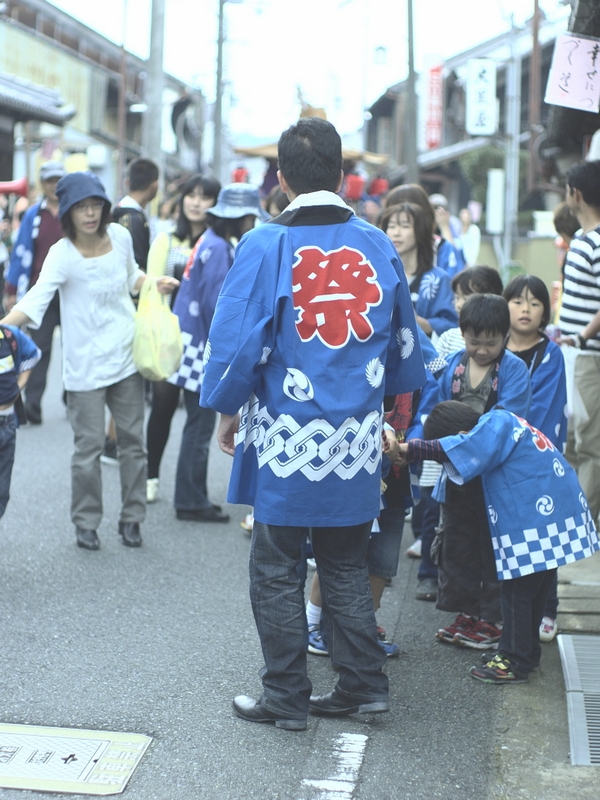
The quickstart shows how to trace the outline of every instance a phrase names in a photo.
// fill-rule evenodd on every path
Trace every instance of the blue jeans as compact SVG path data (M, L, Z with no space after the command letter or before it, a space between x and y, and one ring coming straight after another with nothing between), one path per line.
M183 430L177 468L174 504L177 510L195 510L208 509L212 505L207 495L207 471L209 448L216 421L216 413L211 409L199 406L199 394L188 390L184 390L184 398L187 414L187 420Z
M11 477L15 454L16 432L16 418L14 413L7 415L0 415L0 519L4 514L9 500Z
M539 628L545 609L548 593L556 576L557 570L552 569L509 580L503 580L501 597L502 607L503 628L498 647L498 652L510 659L518 676L523 677L528 675L532 668L539 666L541 655L541 649L539 639Z
M252 536L249 567L251 602L265 662L261 675L263 686L262 704L283 718L306 718L312 686L307 674L307 647L308 639L302 580L297 571L303 552L303 541L309 534L320 578L323 609L323 622L332 660L339 668L336 691L358 702L388 700L388 680L382 669L386 659L383 649L378 645L375 616L368 578L366 558L371 522L349 527L317 528L266 525L255 520Z

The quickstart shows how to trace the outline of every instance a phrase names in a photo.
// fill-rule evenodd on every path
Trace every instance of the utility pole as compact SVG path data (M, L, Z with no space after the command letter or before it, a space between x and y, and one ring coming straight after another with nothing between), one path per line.
M147 108L144 119L144 133L143 140L145 155L156 162L159 168L159 180L162 188L164 177L164 161L162 147L163 93L164 83L164 72L163 68L164 54L165 6L165 0L152 0L150 50L149 59L147 63L147 73L145 97Z
M117 114L118 150L117 183L116 192L117 197L121 197L124 186L124 178L126 159L126 141L127 137L126 122L126 102L127 80L127 62L125 46L126 42L127 20L128 0L123 0L122 45L121 43Z
M403 127L403 150L404 160L407 168L406 181L410 183L419 183L419 171L417 159L417 113L416 80L414 65L414 29L413 0L407 0L408 24L408 72L407 91Z
M213 172L215 176L218 180L222 181L222 101L223 67L224 25L224 10L225 0L219 0L218 25L217 54L216 95L214 109L214 127Z
M517 230L518 214L518 206L520 137L521 95L521 61L517 45L519 31L514 24L513 19L511 34L511 54L507 67L506 90L506 109L505 164L506 186L503 248L504 262L501 266L502 278L507 279L506 268L512 257L513 245Z
M532 50L530 58L529 81L529 127L530 135L528 147L529 154L527 176L527 186L528 192L532 192L537 182L537 156L535 144L540 132L541 72L539 36L540 13L539 0L534 0L534 12L532 20Z

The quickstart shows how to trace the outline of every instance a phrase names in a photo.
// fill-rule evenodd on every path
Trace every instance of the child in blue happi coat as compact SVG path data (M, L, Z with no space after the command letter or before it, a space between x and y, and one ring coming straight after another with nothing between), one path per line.
M567 433L567 398L565 364L561 348L545 334L544 330L550 321L551 309L548 289L541 279L532 275L518 275L510 281L503 294L508 303L511 323L506 348L523 360L529 371L531 381L532 397L530 409L527 416L528 421L548 437L560 452L564 451ZM558 606L557 581L555 580L548 596L547 606L541 624L540 635L541 641L552 641L557 631L556 621Z
M41 357L41 352L32 340L17 327L0 324L0 519L4 514L9 498L11 478L15 454L16 430L19 421L24 421L24 411L20 395L27 382L32 369Z
M436 606L439 610L458 612L454 622L438 630L436 636L440 641L478 649L485 649L496 645L501 636L501 587L496 578L480 478L475 478L466 485L447 484L448 497L444 507L441 544L438 557L438 593ZM449 365L440 380L439 400L456 400L469 406L479 414L486 412L499 403L510 411L526 418L529 409L531 389L528 371L523 361L505 350L505 341L510 329L510 317L507 302L501 297L490 294L474 294L466 300L460 312L459 321L466 348L448 357Z
M547 436L518 416L498 407L482 415L465 404L447 400L434 408L424 425L425 440L413 440L398 447L403 463L425 459L433 459L442 463L450 481L459 486L477 476L481 477L497 575L502 584L502 605L503 627L496 655L488 654L485 665L471 668L471 676L484 682L496 684L526 682L530 672L540 665L539 629L549 589L558 567L589 556L599 549L598 535L584 494L575 473Z

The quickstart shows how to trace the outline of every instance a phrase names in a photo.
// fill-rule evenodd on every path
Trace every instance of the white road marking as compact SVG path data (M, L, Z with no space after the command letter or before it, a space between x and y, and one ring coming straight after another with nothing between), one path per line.
M364 757L368 737L364 735L344 733L338 736L333 747L333 754L337 761L337 769L335 775L321 780L303 779L303 785L316 791L309 794L310 800L352 800L357 781Z

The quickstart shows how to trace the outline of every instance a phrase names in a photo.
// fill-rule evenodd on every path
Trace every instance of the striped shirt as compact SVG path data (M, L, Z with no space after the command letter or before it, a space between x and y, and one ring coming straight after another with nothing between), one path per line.
M587 233L579 233L572 241L565 261L563 296L559 324L562 335L568 336L580 333L600 309L600 225ZM600 352L600 333L587 341L586 349Z

